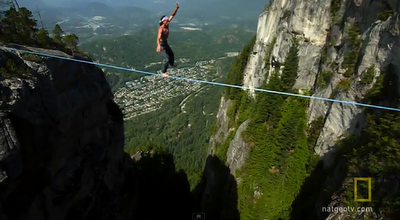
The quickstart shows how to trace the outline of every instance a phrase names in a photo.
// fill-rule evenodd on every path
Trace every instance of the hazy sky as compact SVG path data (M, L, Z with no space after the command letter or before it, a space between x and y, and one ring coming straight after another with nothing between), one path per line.
M35 7L36 5L41 6L47 5L56 6L78 6L79 4L83 4L91 2L100 2L109 5L121 6L122 5L139 6L148 9L169 9L174 7L176 0L18 0L20 6ZM259 8L260 13L262 11L263 7L269 0L203 0L180 0L179 3L181 4L182 8L185 7L192 9L194 8L207 10L207 8L213 7L217 8L223 5L230 4L240 5L241 10L254 10L254 8Z

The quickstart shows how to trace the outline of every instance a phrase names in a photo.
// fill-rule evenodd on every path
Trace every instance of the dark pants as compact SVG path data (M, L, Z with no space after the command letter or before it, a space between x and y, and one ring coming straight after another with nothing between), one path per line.
M169 43L162 43L161 46L162 47L160 53L163 56L164 60L164 66L163 73L166 73L169 66L169 65L172 66L174 65L174 54L172 50L168 44Z

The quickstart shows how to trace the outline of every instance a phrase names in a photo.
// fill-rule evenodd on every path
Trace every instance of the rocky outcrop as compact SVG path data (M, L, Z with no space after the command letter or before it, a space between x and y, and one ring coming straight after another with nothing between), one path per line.
M113 96L102 71L94 66L68 61L19 54L10 51L5 47L0 47L0 56L1 78L0 84L1 100L0 109L0 128L1 212L4 219L80 219L85 218L108 219L122 219L120 208L123 194L124 176L126 163L130 163L129 158L123 151L124 138L122 113L113 101ZM68 56L58 51L45 50L45 53Z
M235 136L231 142L227 151L227 162L231 171L232 175L235 175L235 171L242 166L245 162L247 158L251 144L247 143L243 140L242 133L243 131L247 129L249 122L249 120L247 120L241 124L238 128L236 132Z
M217 143L222 143L226 138L230 130L229 125L229 118L227 115L227 111L231 103L231 100L227 100L226 101L224 97L221 97L220 107L219 108L217 116L216 114L217 121L217 125L218 129L214 135L210 137L210 144L211 146L209 154L212 154L214 148Z
M372 1L370 6L370 1L350 1L349 5L342 4L343 14L339 14L338 17L342 16L342 20L349 21L342 26L338 25L333 25L328 36L334 43L330 45L327 54L327 63L335 63L338 68L334 68L327 66L323 66L323 68L339 74L334 74L332 80L327 88L318 88L314 94L315 96L328 97L330 96L336 99L355 102L362 100L374 83L376 78L380 75L382 70L386 70L390 64L397 66L400 61L399 51L399 43L400 37L398 29L399 24L399 17L398 13L400 9L398 2L394 1L385 1L391 6L387 6L394 12L393 16L387 17L387 20L379 20L377 14L385 10L380 3ZM361 115L361 108L353 105L337 103L330 103L313 100L309 109L309 122L319 116L324 116L326 122L315 147L316 152L322 156L328 153L343 134L350 134L355 132L356 123L363 124L365 120ZM344 61L347 56L349 45L354 42L345 41L343 37L349 34L349 28L355 25L359 26L362 43L360 51L357 55L356 71L354 76L347 91L334 92L334 89L344 80L343 73L347 70L344 66ZM374 80L368 83L364 83L363 80L369 68L373 68L373 76ZM332 159L330 157L325 157L326 164L330 166Z
M245 87L258 88L276 68L284 68L280 64L284 62L294 37L300 39L299 56L299 71L298 78L294 87L298 89L308 91L313 89L316 80L317 74L320 69L321 52L326 40L330 25L329 12L330 1L319 1L318 5L313 2L303 1L274 0L268 7L259 17L256 41L243 74L244 74L243 82ZM231 144L230 148L235 151L247 154L249 149L248 147L240 149L242 145ZM266 68L266 59L275 64L273 68ZM221 105L218 115L222 114L228 110ZM256 94L250 90L251 95L256 99ZM232 155L228 155L228 161L233 160ZM221 127L226 126L221 119L218 123L222 123Z
M265 62L262 61L266 58L269 43L274 43L270 55L269 60L275 59L279 63L283 63L289 50L294 38L299 39L299 70L297 79L294 88L304 91L309 91L314 89L318 72L321 70L321 57L329 31L331 22L330 17L330 0L314 2L310 1L297 1L275 0L264 13L260 15L258 28L256 45L254 49L259 52L251 57L248 65L252 65L253 60L259 60L258 66L246 69L245 73L244 84L248 86L259 87L264 80L264 76L270 75L275 68L265 68ZM342 129L338 128L338 133L336 136L322 132L321 137L326 136L334 141L346 130L346 123ZM326 148L332 143L320 138L318 143L325 143L317 148L316 151L320 152L322 148ZM313 116L315 109L311 103L309 122L315 119ZM326 107L322 107L323 109L318 116L323 116L326 112ZM331 94L326 92L322 97L328 98ZM330 128L333 126L328 121L325 128ZM338 120L337 123L333 122L334 125L340 124ZM334 115L338 113L330 111ZM269 73L264 71L269 69ZM337 97L341 99L347 97ZM322 105L320 100L318 105ZM347 100L351 101L351 97ZM344 106L345 108L350 106Z

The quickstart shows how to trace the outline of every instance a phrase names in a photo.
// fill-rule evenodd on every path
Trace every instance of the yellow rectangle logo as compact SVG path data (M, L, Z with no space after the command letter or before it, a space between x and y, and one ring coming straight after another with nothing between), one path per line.
M371 188L372 182L371 178L354 178L354 201L359 202L371 202ZM367 181L368 183L368 198L366 199L358 199L357 196L357 181Z

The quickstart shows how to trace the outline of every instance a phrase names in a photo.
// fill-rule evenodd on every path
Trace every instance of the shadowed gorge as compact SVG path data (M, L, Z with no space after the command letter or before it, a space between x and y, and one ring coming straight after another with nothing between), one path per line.
M202 178L200 182L193 191L193 193L197 199L196 202L197 207L201 207L200 210L206 213L206 219L222 219L239 220L240 218L239 212L237 208L238 201L237 190L237 182L233 175L231 175L229 167L226 166L224 162L220 160L217 156L209 155L207 158L205 168Z

